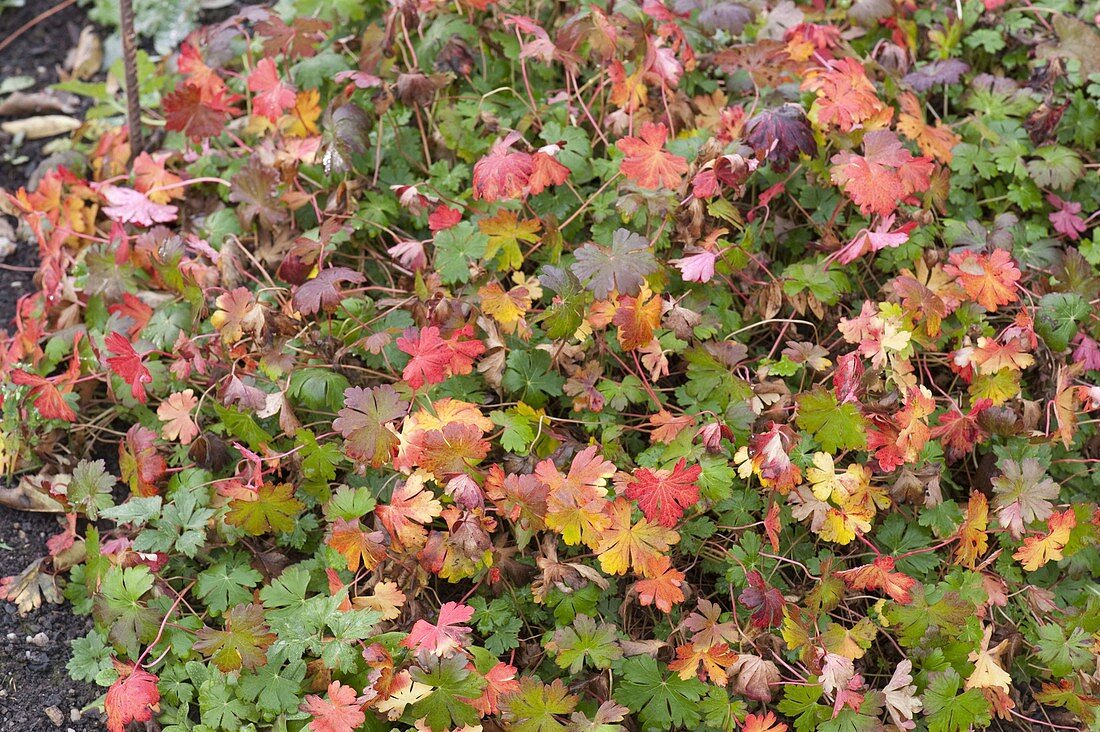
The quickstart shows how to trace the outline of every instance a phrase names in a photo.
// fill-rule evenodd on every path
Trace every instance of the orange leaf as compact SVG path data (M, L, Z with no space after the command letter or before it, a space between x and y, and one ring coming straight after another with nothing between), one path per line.
M415 473L395 488L389 502L377 506L374 511L381 521L392 540L394 548L398 550L408 547L417 547L423 545L427 535L423 525L429 523L441 513L442 506L431 491L424 486L425 477L424 473Z
M788 728L787 724L777 721L774 713L769 712L760 715L754 714L748 714L743 722L742 732L786 732Z
M660 557L654 567L655 572L653 577L640 580L634 584L634 590L638 593L640 604L644 606L654 605L660 610L666 613L670 613L673 605L683 602L685 597L681 588L684 577L683 573L671 566L671 560L667 557Z
M999 306L1015 302L1019 298L1014 285L1022 276L1008 251L997 248L989 254L966 250L951 252L950 263L944 267L945 273L956 278L971 300L986 308L990 312L996 311Z
M895 560L888 556L878 556L872 564L864 565L851 569L837 572L836 576L840 578L853 590L881 590L891 597L895 601L901 604L909 604L912 600L909 590L918 582L902 573L893 571L895 566Z
M617 141L616 146L625 156L620 169L623 174L642 188L653 189L664 187L671 189L679 189L681 177L688 169L687 161L682 157L671 154L663 149L668 136L667 128L662 124L647 123L642 126L639 136L627 136Z
M813 91L818 95L810 111L811 118L821 125L834 125L844 132L850 132L858 125L884 113L887 109L877 96L876 91L860 62L854 58L847 57L832 61L830 68L810 74L802 85L802 89Z
M611 522L604 510L608 503L604 497L607 493L606 482L616 471L615 466L601 457L595 446L590 446L574 457L568 475L563 475L550 459L543 460L535 467L535 474L548 488L549 494L546 521L547 526L560 534L567 545L575 545L582 542L593 549L600 543L602 533Z
M352 522L338 517L333 525L327 545L345 557L350 571L357 572L361 564L367 571L377 566L386 557L385 534L379 531L364 531L358 520Z
M161 433L163 438L170 441L178 439L182 445L188 445L199 433L198 426L191 417L191 411L199 404L192 388L172 394L158 406L157 415L164 424Z
M624 350L630 351L645 346L653 340L655 330L659 325L662 312L662 299L657 295L651 294L644 284L638 297L625 296L619 297L619 304L612 321L619 328L617 336L620 344Z
M1013 558L1020 561L1025 569L1029 571L1035 571L1050 561L1063 559L1062 551L1069 540L1071 532L1077 523L1074 511L1071 507L1062 513L1054 512L1048 520L1048 533L1040 537L1031 536L1024 539L1024 545L1013 554Z
M901 110L896 126L899 132L916 142L922 153L935 159L946 165L950 163L953 157L952 150L962 139L951 130L940 123L933 127L925 122L919 101L912 93L904 92L898 99Z
M729 683L729 668L739 657L730 650L728 644L722 643L707 647L696 646L693 642L676 648L677 658L668 664L669 670L676 671L681 679L687 680L696 675L705 680L708 676L714 684L723 687Z

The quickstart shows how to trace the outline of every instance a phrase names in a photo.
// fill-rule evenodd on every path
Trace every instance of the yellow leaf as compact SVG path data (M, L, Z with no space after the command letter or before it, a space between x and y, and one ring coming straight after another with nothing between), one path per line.
M321 114L319 90L315 89L303 90L297 94L295 106L280 119L280 126L289 137L306 137L319 134L319 129L316 123Z
M1008 369L1003 369L993 374L976 374L968 390L974 400L988 398L993 402L993 406L1000 406L1019 393L1019 373Z
M636 524L632 522L633 503L619 497L608 507L607 514L610 521L596 550L602 570L609 574L625 574L628 569L646 577L654 577L659 571L660 559L670 546L677 543L680 538L677 532L657 524L651 524L643 517Z
M499 256L497 264L499 269L517 269L523 264L523 255L520 249L520 242L532 244L538 242L542 223L537 219L519 220L515 212L503 208L496 216L480 220L479 225L480 231L489 238L483 258L487 261Z
M869 531L871 527L870 520L874 517L856 512L848 512L837 509L829 509L825 517L824 523L819 534L822 539L844 545L851 543L856 538L856 531L865 532Z
M975 664L974 670L965 683L965 689L982 688L999 688L1007 695L1010 689L1011 677L1005 670L998 665L996 658L1005 648L1007 641L1003 641L994 648L989 650L989 645L994 627L990 626L985 629L982 642L979 651L969 653L969 660Z
M822 501L827 501L834 493L844 490L838 478L832 456L824 452L816 452L813 457L813 467L807 469L806 476L811 485L814 496Z
M964 521L959 530L959 538L955 551L956 562L971 569L975 568L978 558L984 555L988 547L988 539L985 531L988 524L988 501L982 493L972 492L970 498Z
M601 457L594 446L590 446L574 457L568 475L563 475L550 459L543 460L535 468L535 476L547 486L548 492L546 523L549 528L559 533L567 545L583 543L594 550L599 544L603 533L612 520L605 510L608 504L606 497L606 482L616 471L615 466Z

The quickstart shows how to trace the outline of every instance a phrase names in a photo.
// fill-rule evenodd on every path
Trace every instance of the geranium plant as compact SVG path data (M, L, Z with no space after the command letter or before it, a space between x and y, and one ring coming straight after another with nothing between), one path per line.
M193 32L171 58L141 60L143 99L156 144L133 150L108 84L62 85L97 101L72 143L80 161L4 198L40 251L38 291L22 300L3 352L2 456L25 490L60 504L68 518L49 555L0 587L25 609L63 594L95 627L73 645L72 676L102 685L108 730L154 721L164 730L500 730L535 732L701 729L733 732L1098 728L1097 410L1100 406L1100 237L1096 224L1100 75L1094 2L714 2L285 2Z

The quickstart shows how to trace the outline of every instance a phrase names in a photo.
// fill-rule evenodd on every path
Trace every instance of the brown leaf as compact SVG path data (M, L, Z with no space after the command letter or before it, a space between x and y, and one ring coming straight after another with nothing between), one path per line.
M14 136L21 135L30 140L41 139L61 135L72 131L80 127L82 123L77 119L62 115L44 115L0 123L0 128L6 133Z
M735 678L733 685L733 689L735 693L766 703L772 700L771 685L780 680L780 674L777 666L772 662L751 654L739 654L737 659L730 667L730 675Z
M89 79L99 72L103 59L103 51L102 44L93 26L89 25L82 29L76 45L71 49L66 57L64 67L68 73L63 76L63 80L82 80Z
M41 570L45 558L40 558L30 563L22 572L17 575L0 579L0 599L4 599L16 604L20 614L25 615L42 605L43 600L52 604L60 604L64 598L51 575L43 574Z
M75 96L48 91L26 93L18 91L11 94L0 103L0 116L9 117L21 117L48 112L70 113L78 109Z
M63 506L44 490L49 480L41 476L24 476L15 488L0 488L0 504L15 510L31 512L65 513Z

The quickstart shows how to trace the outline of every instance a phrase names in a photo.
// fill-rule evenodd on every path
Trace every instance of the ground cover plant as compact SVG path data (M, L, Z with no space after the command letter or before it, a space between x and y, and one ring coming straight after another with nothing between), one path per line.
M169 58L138 57L146 149L131 146L116 78L60 85L93 101L68 160L2 203L39 250L38 291L22 299L3 351L2 456L20 501L60 504L66 520L43 557L0 588L23 611L65 598L96 625L72 646L71 676L102 685L108 729L219 730L509 730L531 732L703 729L730 732L1100 728L1098 489L1100 382L1098 175L1100 52L1096 2L721 2L283 2L193 32Z

